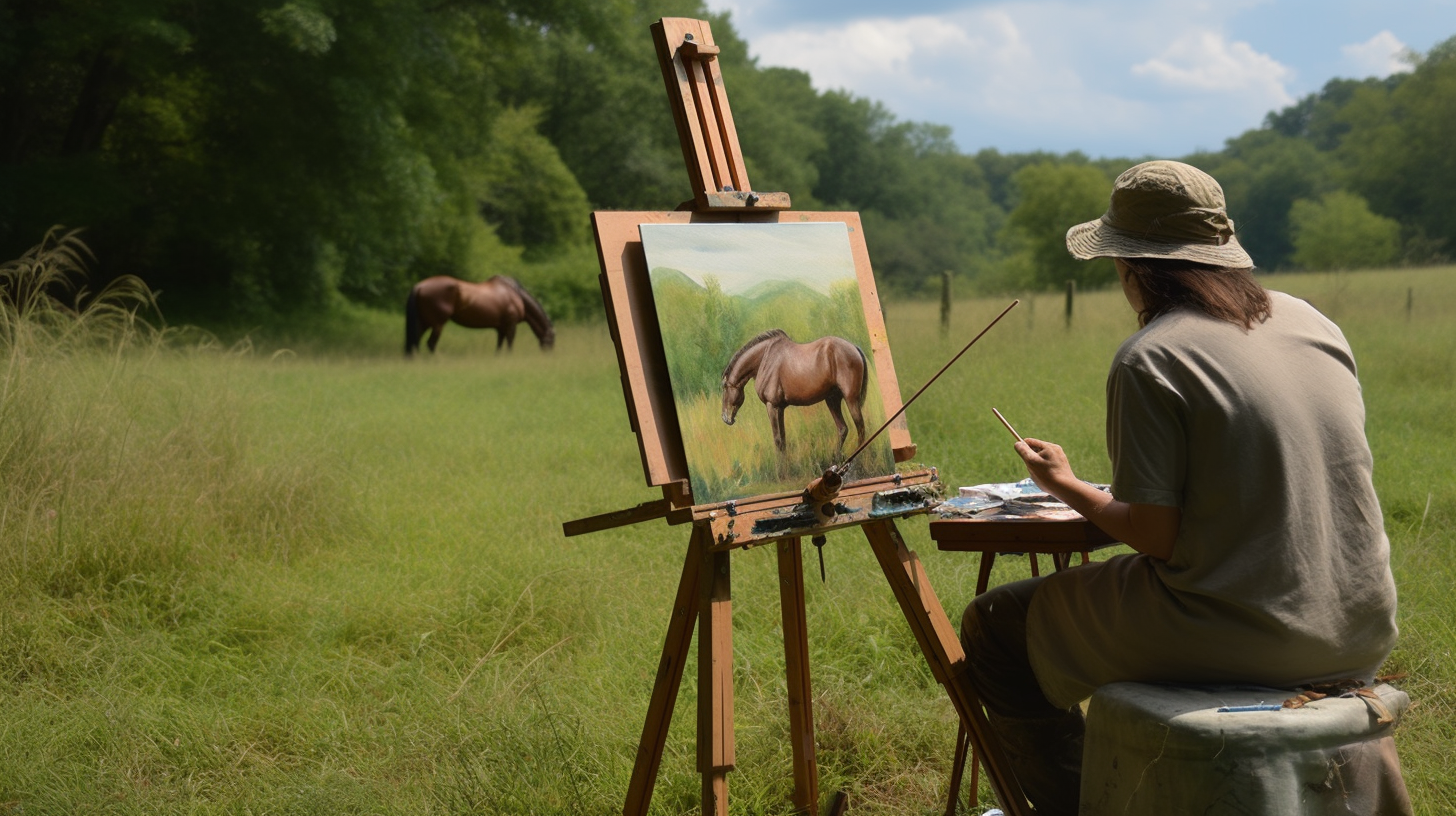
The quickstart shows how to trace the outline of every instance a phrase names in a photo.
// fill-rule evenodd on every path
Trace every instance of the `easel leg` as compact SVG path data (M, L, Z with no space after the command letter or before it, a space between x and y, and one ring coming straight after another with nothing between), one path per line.
M969 737L962 723L958 728L949 787L945 816L955 816L959 800L959 793L963 772L969 755ZM969 757L972 763L973 775L974 779L975 757ZM974 796L975 786L974 780L971 786L972 796Z
M696 527L689 544L654 686L623 811L624 816L645 816L648 810L677 696L698 613L698 601L707 531Z
M792 751L795 787L792 800L795 812L817 814L819 797L817 762L815 749L803 576L801 539L796 537L779 541L777 545Z
M949 786L946 816L955 816L964 769L969 758L971 773L969 789L973 798L978 788L978 773L979 767L974 751L970 749L969 737L962 723L958 730L955 754ZM995 552L988 551L981 553L975 594L979 595L985 592L988 586L996 556Z
M970 737L971 744L986 768L988 779L1007 816L1030 816L1030 808L1015 777L1010 771L1000 745L991 733L979 701L958 677L964 669L965 657L959 641L917 557L907 548L891 520L867 522L862 527L936 679L944 685Z
M698 642L699 674L698 725L698 758L702 781L704 816L728 816L727 773L734 768L735 748L733 725L733 691L730 560L728 552L704 552L699 597L701 625Z

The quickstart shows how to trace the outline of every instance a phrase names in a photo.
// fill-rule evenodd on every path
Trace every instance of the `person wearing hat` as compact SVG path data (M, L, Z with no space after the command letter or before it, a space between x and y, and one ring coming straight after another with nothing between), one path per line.
M1237 241L1219 183L1193 166L1169 160L1138 164L1117 177L1106 214L1067 231L1067 247L1079 259L1111 257L1140 327L1115 353L1107 380L1107 443L1113 474L1109 493L1079 480L1060 446L1030 437L1015 446L1036 483L1137 552L1006 585L980 595L966 609L962 627L969 683L987 708L989 721L1038 816L1077 813L1083 726L1080 703L1101 685L1116 681L1256 684L1278 688L1351 678L1369 682L1394 646L1396 595L1364 426L1364 408L1353 355L1340 329L1303 300L1264 289L1252 274L1254 263Z

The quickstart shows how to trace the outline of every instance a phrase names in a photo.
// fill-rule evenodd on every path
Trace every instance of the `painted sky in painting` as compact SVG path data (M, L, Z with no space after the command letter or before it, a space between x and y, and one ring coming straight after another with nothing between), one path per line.
M797 224L696 224L691 225L645 224L640 227L652 268L669 267L678 270L701 286L708 275L715 276L726 295L739 295L769 280L793 280L804 284L822 294L828 294L833 283L856 279L845 223L832 222Z

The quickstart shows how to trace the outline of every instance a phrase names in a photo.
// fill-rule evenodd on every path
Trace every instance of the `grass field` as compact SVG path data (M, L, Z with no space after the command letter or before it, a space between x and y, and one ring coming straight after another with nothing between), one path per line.
M290 350L143 345L124 353L43 338L4 348L0 378L0 814L612 813L620 809L689 531L657 522L565 540L560 522L649 500L605 327L564 327L550 355L526 338L511 355L493 355L494 333L448 329L435 359L402 362L397 316L364 314L287 340ZM1396 737L1418 815L1456 813L1456 663L1456 558L1456 270L1268 277L1266 284L1310 299L1343 325L1360 361L1376 468L1401 599L1401 643L1387 665L1415 701ZM848 790L856 813L941 813L956 724L860 534L838 533L824 549L828 582L808 581L807 598L822 790ZM920 455L950 486L1021 478L1022 471L989 407L998 407L1022 433L1062 442L1084 478L1105 482L1102 399L1106 360L1134 323L1119 294L1079 295L1072 325L1064 325L1061 295L1028 298L908 412ZM783 812L791 786L775 558L755 549L734 557L737 768L728 778L735 813ZM936 303L890 303L886 312L902 389L910 394L1006 302L958 301L949 338L939 337ZM685 684L652 807L658 814L696 811L692 683ZM973 592L975 559L935 550L919 517L899 523L954 620ZM995 581L1026 573L1006 558Z

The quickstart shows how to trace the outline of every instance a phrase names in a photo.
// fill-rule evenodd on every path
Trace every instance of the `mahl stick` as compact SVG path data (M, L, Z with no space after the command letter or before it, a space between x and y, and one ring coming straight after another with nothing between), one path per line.
M997 409L993 407L991 409L997 418L1001 423L1011 434L1017 441L1024 441L1024 440Z

